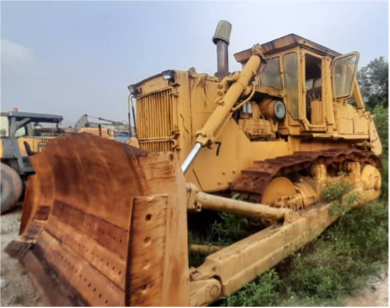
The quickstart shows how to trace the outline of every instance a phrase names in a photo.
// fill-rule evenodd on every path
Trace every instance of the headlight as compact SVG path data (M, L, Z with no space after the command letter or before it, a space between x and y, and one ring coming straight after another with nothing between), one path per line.
M135 95L139 94L139 92L136 85L134 83L133 85L129 85L128 87L128 91L129 89L130 94Z
M168 80L172 82L176 81L175 80L175 71L171 70L165 70L167 71L163 71L161 74L164 80Z
M275 117L279 120L283 120L286 114L286 108L283 102L281 101L276 101L276 103L274 105L274 111Z

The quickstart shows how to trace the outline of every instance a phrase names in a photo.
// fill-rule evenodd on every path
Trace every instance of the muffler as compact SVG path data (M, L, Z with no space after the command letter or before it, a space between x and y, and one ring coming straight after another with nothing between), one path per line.
M213 43L217 46L217 71L214 76L221 78L225 77L229 75L228 52L228 48L229 42L232 26L228 21L220 20L218 24L214 35L212 39Z

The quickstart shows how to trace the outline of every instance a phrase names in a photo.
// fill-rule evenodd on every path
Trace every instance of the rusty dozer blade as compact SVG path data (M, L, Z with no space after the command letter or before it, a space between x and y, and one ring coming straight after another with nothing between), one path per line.
M189 285L185 180L177 161L171 153L148 153L121 143L87 134L77 134L56 139L50 142L43 152L31 157L36 174L28 180L20 232L22 240L10 244L8 251L18 256L44 294L43 298L51 305L65 305L120 306L126 305L145 306L187 306L189 302Z

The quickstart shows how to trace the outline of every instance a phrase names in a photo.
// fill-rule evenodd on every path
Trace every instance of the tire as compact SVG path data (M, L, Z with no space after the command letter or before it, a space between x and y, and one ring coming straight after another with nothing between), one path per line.
M1 174L0 183L1 207L1 214L5 213L14 207L16 203L20 198L23 190L23 186L22 181L20 177L15 170L10 167L6 164L0 163L0 172Z

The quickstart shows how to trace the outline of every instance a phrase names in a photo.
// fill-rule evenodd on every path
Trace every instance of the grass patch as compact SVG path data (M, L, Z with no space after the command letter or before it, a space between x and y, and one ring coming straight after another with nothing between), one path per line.
M228 246L244 238L250 234L246 229L249 225L247 218L237 215L226 213L213 213L217 215L212 215L204 221L201 218L198 226L189 230L189 244L204 244L212 246L213 245L221 247ZM206 255L190 253L189 256L189 263L190 267L198 267L204 262Z
M323 195L322 198L327 201L334 201L339 200L353 189L353 186L348 182L340 181L342 182L337 181L337 182L329 182L323 191Z
M273 305L277 306L280 300L279 297L279 293L276 286L280 285L282 282L279 276L273 268L267 272L259 277L256 281L245 285L242 290L238 292L234 295L226 298L221 303L227 306L268 306Z

